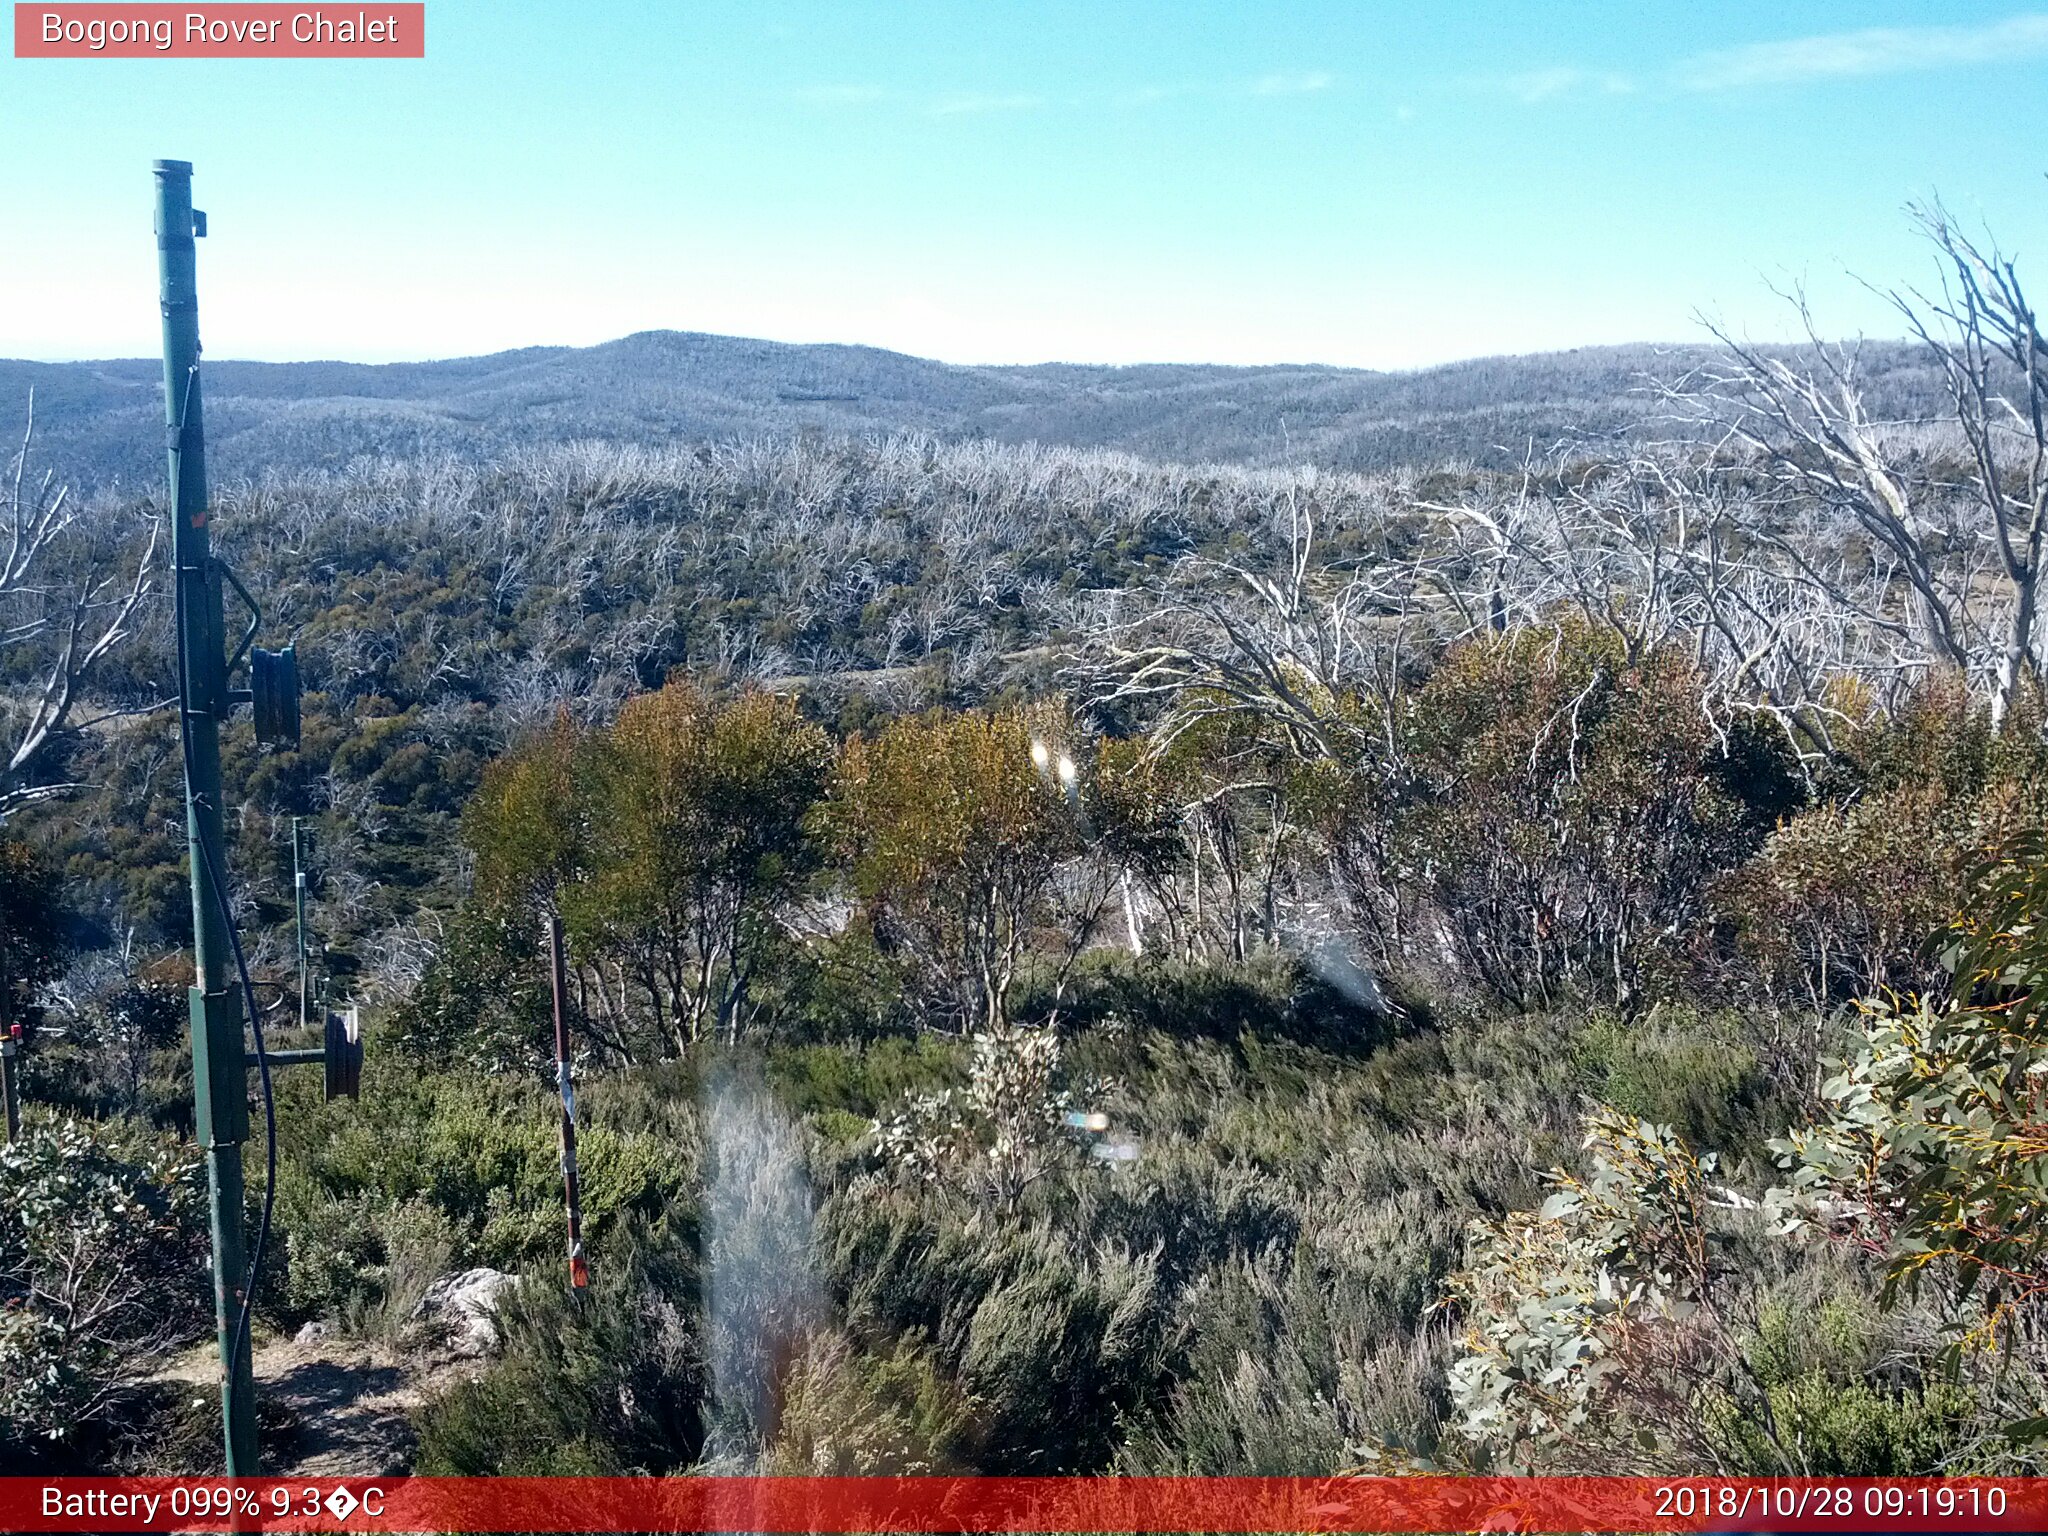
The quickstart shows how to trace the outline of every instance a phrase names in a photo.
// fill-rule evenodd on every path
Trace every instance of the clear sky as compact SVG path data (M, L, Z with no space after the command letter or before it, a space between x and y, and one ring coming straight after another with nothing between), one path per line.
M994 1L429 0L425 61L0 60L0 355L52 359L153 354L157 348L149 161L190 158L213 233L201 246L202 324L211 356L385 360L593 342L652 327L873 344L959 362L1316 361L1381 368L1613 341L1694 339L1703 309L1762 339L1787 328L1768 284L1805 283L1825 329L1896 333L1887 309L1854 279L1894 284L1930 271L1900 207L1936 191L1967 219L1987 221L2048 295L2048 12L2009 3L1478 0L1006 3Z

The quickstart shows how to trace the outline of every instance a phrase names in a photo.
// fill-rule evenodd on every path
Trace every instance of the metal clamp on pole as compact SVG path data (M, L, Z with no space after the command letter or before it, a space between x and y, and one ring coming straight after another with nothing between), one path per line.
M297 749L301 732L301 690L294 644L273 652L253 645L264 619L261 607L226 563L215 559L214 565L226 586L232 590L248 612L248 623L235 650L228 658L223 672L230 673L246 658L249 664L250 686L247 690L232 690L226 696L228 703L251 702L256 738L261 745Z
M358 1011L352 1007L343 1011L329 1011L326 1016L323 1045L315 1047L246 1053L246 1066L253 1069L266 1063L273 1068L296 1065L323 1064L325 1098L330 1101L340 1097L359 1099L364 1050Z

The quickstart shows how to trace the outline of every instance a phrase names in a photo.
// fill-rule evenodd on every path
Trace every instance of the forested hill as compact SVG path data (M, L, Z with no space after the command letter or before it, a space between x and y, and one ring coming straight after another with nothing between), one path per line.
M1654 406L1644 384L1697 364L1703 351L1639 346L1481 359L1399 374L1319 366L965 367L854 345L800 345L660 330L588 348L532 348L467 359L382 365L208 361L208 447L217 476L343 463L364 453L497 453L518 444L592 437L648 444L818 430L830 435L906 432L1122 449L1153 458L1364 469L1450 460L1500 464L1566 438L1599 441L1651 428ZM43 454L73 481L152 480L161 474L161 373L154 358L65 364L0 361L0 421L17 420L33 387ZM1901 347L1873 347L1865 367L1913 400L1937 385Z

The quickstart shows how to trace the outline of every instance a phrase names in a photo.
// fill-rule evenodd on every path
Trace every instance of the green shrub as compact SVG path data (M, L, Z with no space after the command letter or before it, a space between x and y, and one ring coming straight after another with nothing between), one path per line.
M594 1267L592 1289L578 1297L564 1291L559 1265L531 1272L499 1303L498 1324L504 1351L481 1376L460 1383L415 1415L421 1443L415 1470L427 1475L658 1475L680 1471L695 1463L703 1448L708 1375L698 1326L696 1261L674 1238L636 1225L610 1262Z
M1273 1041L1300 1044L1333 1055L1361 1057L1389 1041L1396 1032L1395 1021L1318 974L1310 958L1271 948L1240 962L1224 959L1196 964L1166 956L1137 960L1120 951L1092 951L1067 979L1058 1005L1061 1018L1080 1028L1119 1019L1133 1030L1214 1040L1254 1050ZM1043 1016L1053 1003L1045 986L1026 984L1016 1010L1019 1017Z
M959 1079L965 1067L966 1048L960 1040L927 1035L825 1045L772 1046L763 1054L764 1071L781 1101L796 1115L833 1109L871 1119L908 1093L930 1092Z
M360 1191L337 1198L327 1197L290 1169L281 1170L274 1241L279 1244L266 1261L266 1299L279 1304L286 1318L338 1313L371 1298L374 1293L373 1273L383 1254L376 1223L389 1208L381 1197Z
M1791 760L1751 723L1716 730L1703 703L1704 681L1686 658L1671 649L1630 656L1614 630L1574 618L1469 643L1451 653L1411 702L1405 738L1416 789L1398 827L1403 867L1434 909L1465 980L1518 1007L1544 1006L1583 991L1634 1007L1670 986L1707 919L1708 884L1754 851L1793 774Z
M1106 1242L1081 1255L1051 1226L988 1228L961 1208L920 1213L903 1197L838 1196L821 1211L828 1283L851 1332L865 1341L928 1340L946 1374L976 1407L972 1470L988 1473L1049 1474L1105 1469L1119 1440L1121 1420L1150 1395L1160 1367L1166 1319L1155 1258Z
M2016 710L2001 733L1991 730L1988 711L1958 678L1937 677L1919 687L1893 717L1871 711L1848 737L1825 803L1779 826L1755 861L1723 880L1716 901L1734 920L1741 950L1775 992L1824 1007L1893 989L1929 990L1944 982L1925 941L1968 896L1971 873L2012 836L2048 822L2048 746L2036 706Z
M836 840L847 882L878 945L906 961L906 1000L921 1019L959 1030L1001 1028L1013 1019L1011 992L1038 928L1071 924L1055 873L1086 849L1069 802L1044 766L1048 740L1056 745L1068 729L1056 708L947 712L899 718L874 735L848 739L821 819Z
M402 1335L431 1283L450 1271L465 1248L460 1229L435 1205L416 1199L389 1205L379 1196L361 1193L336 1200L322 1200L297 1190L291 1200L280 1194L280 1208L290 1212L280 1225L283 1242L283 1303L287 1316L327 1315L352 1335L395 1341Z
M1141 1417L1119 1457L1119 1470L1150 1475L1325 1476L1357 1464L1375 1449L1398 1446L1426 1456L1435 1446L1444 1410L1442 1375L1448 1336L1439 1326L1418 1326L1422 1305L1437 1289L1432 1260L1401 1250L1422 1234L1400 1221L1388 1221L1376 1233L1328 1234L1317 1247L1275 1248L1219 1266L1186 1294L1178 1331L1185 1345L1173 1368L1170 1391L1153 1411ZM1373 1249L1373 1237L1396 1239L1392 1248Z
M65 931L69 915L64 909L57 871L40 850L0 827L0 1031L17 1022L31 1033L39 1016L39 989L61 974L70 944Z
M1980 1437L1983 1429L1971 1392L1958 1384L1936 1381L1914 1390L1896 1391L1861 1380L1843 1382L1820 1370L1769 1385L1765 1389L1770 1419L1783 1442L1797 1448L1793 1455L1764 1432L1760 1414L1734 1412L1718 1401L1706 1410L1710 1430L1726 1444L1727 1465L1745 1474L1827 1477L1923 1477L1944 1475L1956 1453Z
M1710 1400L1705 1410L1712 1433L1725 1444L1730 1469L1753 1475L1868 1477L1939 1475L1981 1432L1981 1418L1971 1392L1958 1380L1924 1372L1903 1358L1864 1298L1837 1297L1796 1309L1778 1301L1763 1308L1746 1356L1767 1403L1766 1411L1741 1412L1727 1397Z
M909 957L882 949L869 925L856 923L840 933L800 945L785 946L773 952L759 982L762 1015L772 1023L772 1036L778 1040L822 1042L839 1045L918 1030L920 1020L905 1004L913 967Z
M1465 1318L1460 1352L1448 1375L1460 1434L1483 1460L1525 1469L1635 1471L1698 1462L1703 1448L1693 1406L1703 1387L1723 1380L1730 1343L1724 1318L1707 1303L1720 1261L1711 1240L1707 1178L1716 1170L1712 1155L1697 1157L1667 1129L1602 1108L1587 1116L1585 1177L1558 1170L1548 1176L1552 1191L1539 1209L1471 1225L1467 1263L1447 1288Z
M483 1073L500 1074L536 1070L544 1066L544 1043L552 1044L552 1017L545 962L534 923L514 923L485 909L470 906L453 915L444 939L419 982L396 1006L378 1042L407 1061L434 1071L458 1063Z
M1753 1148L1761 1154L1761 1137L1783 1125L1789 1106L1773 1091L1769 1073L1743 1017L1734 1014L1704 1015L1681 1006L1661 1005L1632 1025L1604 1016L1592 1019L1573 1042L1579 1060L1589 1072L1591 1096L1623 1113L1671 1127L1688 1143L1732 1153Z
M0 1448L10 1460L48 1454L59 1442L89 1440L120 1404L127 1374L139 1363L198 1329L207 1288L201 1262L204 1229L199 1158L192 1150L128 1122L29 1118L19 1139L0 1149L0 1359Z
M777 1435L763 1463L768 1475L835 1476L914 1476L956 1472L970 1464L977 1433L973 1406L924 1348L904 1339L875 1353L861 1349L841 1332L820 1331L812 1335L790 1369L782 1394Z
M1821 1091L1821 1118L1773 1143L1784 1179L1766 1198L1784 1230L1835 1238L1883 1260L1887 1304L1931 1294L1943 1303L1959 1345L2011 1346L2046 1367L2032 1326L2048 1296L2048 1232L2040 1217L2045 1161L2042 1130L2048 1107L2048 843L2034 838L1980 873L1973 899L1943 937L1942 954L1954 971L1949 1000L1911 999L1867 1005L1854 1057L1834 1063ZM2029 1439L2048 1435L2048 1421L2032 1413Z
M319 1313L393 1327L402 1295L425 1284L424 1267L484 1264L506 1269L559 1252L564 1240L558 1097L533 1083L448 1069L436 1071L372 1050L360 1101L321 1101L316 1077L280 1074L280 1169L278 1224L285 1264L280 1289L269 1293L293 1317ZM684 1227L694 1203L698 1153L693 1098L667 1099L655 1110L630 1079L598 1079L579 1098L579 1165L585 1244L597 1256L633 1220L677 1216Z

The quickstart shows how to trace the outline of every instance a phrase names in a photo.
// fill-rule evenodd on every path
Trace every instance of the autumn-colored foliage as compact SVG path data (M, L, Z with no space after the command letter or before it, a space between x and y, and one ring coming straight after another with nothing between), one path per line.
M508 925L534 925L548 909L564 917L578 970L584 1027L618 1053L630 1056L644 1034L675 1051L713 1029L735 1032L773 934L777 906L802 889L816 858L807 818L824 790L832 752L823 731L801 720L790 701L755 691L721 701L687 681L630 700L610 728L585 733L565 719L490 767L465 819L465 836L477 859L475 890L483 912Z
M1937 989L1943 980L1925 941L1956 909L1977 867L2013 837L2048 824L2048 755L2037 705L2027 697L1999 729L1958 678L1942 673L1923 683L1890 715L1864 705L1823 802L1781 824L1755 860L1726 879L1718 899L1737 921L1742 947L1770 987L1823 1007L1890 988Z
M1705 920L1709 880L1746 857L1760 837L1759 810L1785 794L1786 764L1746 760L1752 726L1716 723L1704 705L1703 681L1685 658L1667 649L1630 659L1618 635L1576 619L1551 629L1529 630L1473 642L1452 652L1414 699L1407 736L1415 799L1399 828L1405 871L1436 909L1444 943L1471 980L1518 1005L1541 1006L1578 989L1635 1001L1669 969Z
M1053 915L1055 871L1081 847L1081 826L1068 796L1078 773L1053 715L1035 721L1016 709L986 713L942 713L895 721L872 737L855 736L844 748L830 810L856 898L883 945L916 953L929 990L928 1005L958 1026L996 1029L1005 1024L1009 997L1032 932Z

